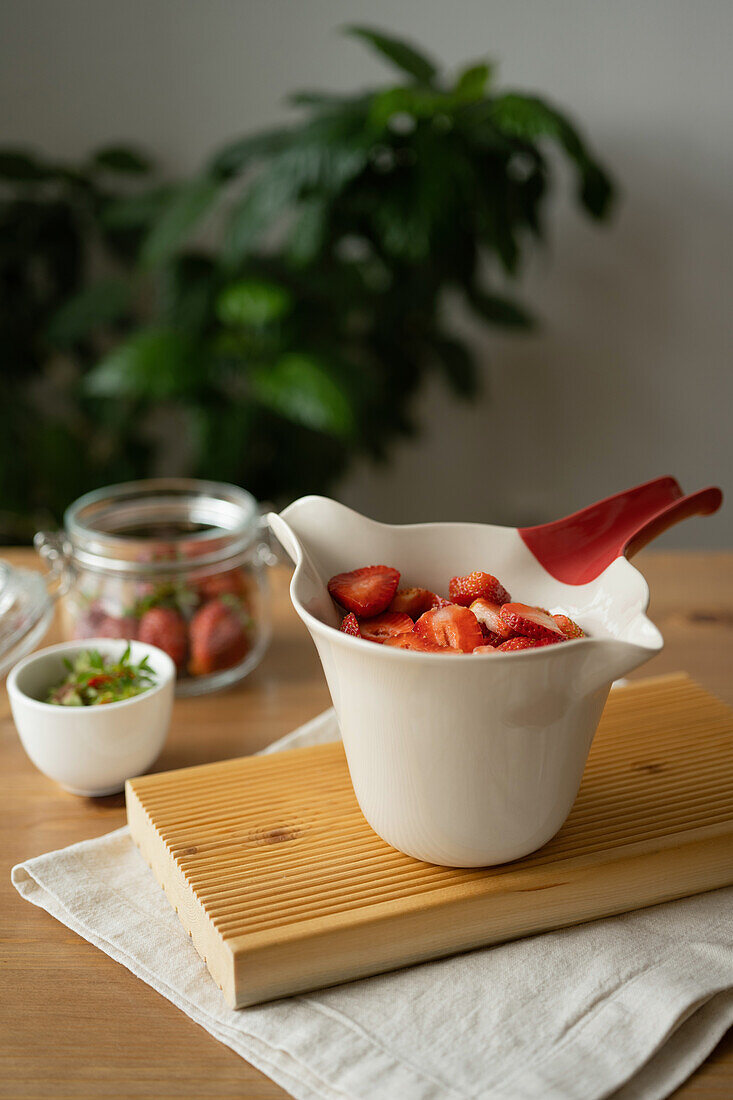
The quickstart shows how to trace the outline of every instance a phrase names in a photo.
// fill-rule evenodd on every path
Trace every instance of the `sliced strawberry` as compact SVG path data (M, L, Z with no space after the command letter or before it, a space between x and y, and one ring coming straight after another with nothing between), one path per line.
M566 638L571 639L582 638L586 636L582 628L565 614L556 614L551 616L564 634Z
M413 630L413 621L407 614L390 612L378 616L360 620L359 627L362 637L368 640L381 643L387 638L407 633Z
M375 616L386 610L392 601L396 592L400 576L399 572L393 568L377 564L332 576L327 586L330 594L341 606L359 616Z
M476 617L480 624L486 641L491 645L498 645L512 636L513 631L504 621L501 616L501 609L499 605L495 604L484 598L479 598L470 605L470 609Z
M141 641L158 647L166 652L173 660L177 668L181 669L185 665L188 648L187 624L179 612L170 608L154 607L145 612L140 621L138 637Z
M192 676L205 675L237 665L243 660L250 648L250 643L247 631L247 617L236 602L230 603L231 597L223 596L204 603L195 613L189 625L190 655L188 670Z
M509 652L542 647L542 643L539 639L522 636L516 636L502 643L494 649L495 653Z
M439 595L434 595L433 602L431 606L434 608L440 608L450 606L454 602Z
M356 616L353 612L349 612L343 619L340 627L340 631L356 637L362 637L358 620Z
M497 651L496 647L490 644L477 646L473 651L472 650L473 654L486 655L495 655Z
M518 603L505 603L501 609L501 616L504 622L515 632L524 636L540 639L546 639L557 642L565 640L565 636L559 626L549 614L540 608Z
M415 625L415 631L428 641L464 652L470 652L483 643L483 635L477 619L469 609L453 604L447 606L433 609L423 614Z
M407 614L414 620L426 611L435 606L435 602L438 598L435 594L424 588L411 587L398 590L392 602L389 607L389 611Z
M484 598L493 603L501 605L510 601L510 595L497 578L488 573L478 571L465 576L453 577L449 583L449 595L453 603L468 607L476 598Z
M385 639L383 645L389 647L405 649L425 653L432 653L453 654L457 652L447 647L441 646L426 640L420 635L413 631L399 634Z

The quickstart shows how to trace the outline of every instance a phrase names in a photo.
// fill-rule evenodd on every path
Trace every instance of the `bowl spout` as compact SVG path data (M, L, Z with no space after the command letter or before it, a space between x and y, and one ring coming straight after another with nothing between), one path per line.
M369 522L336 502L319 496L309 496L299 499L279 513L270 513L267 518L271 529L296 567L298 595L296 605L300 604L311 615L330 625L338 626L338 615L327 591L327 582L330 576L339 571L338 561L353 553L353 546L360 546L360 534L353 529L360 524L348 523L349 517L364 524Z
M633 643L607 638L590 638L584 646L575 648L575 667L573 674L576 691L580 693L593 692L623 677L650 659L651 655L661 647L661 636L658 644L651 639L647 645ZM650 624L653 632L657 634L656 629Z
M316 571L325 585L330 576L343 569L363 564L363 560L383 551L385 526L374 522L333 500L315 495L299 498L278 514L271 514L268 518L274 532L296 565L301 561ZM353 561L353 565L345 564Z

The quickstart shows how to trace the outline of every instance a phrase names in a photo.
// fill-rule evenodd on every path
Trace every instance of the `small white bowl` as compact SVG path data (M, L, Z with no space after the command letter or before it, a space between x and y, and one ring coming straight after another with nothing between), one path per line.
M97 638L66 642L45 648L21 660L8 675L7 686L13 718L24 749L37 768L72 793L88 796L103 796L121 791L127 779L145 772L160 755L169 728L175 683L175 666L169 656L157 647L136 641L130 643L132 661L138 664L146 655L156 675L156 685L137 696L114 703L84 707L66 707L42 701L50 688L64 679L67 672L63 658L71 660L88 649L95 649L107 657L120 659L128 643L121 640Z

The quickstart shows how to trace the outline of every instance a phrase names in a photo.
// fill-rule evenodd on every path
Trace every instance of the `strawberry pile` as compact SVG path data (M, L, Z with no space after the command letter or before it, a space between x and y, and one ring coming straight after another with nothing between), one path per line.
M374 565L335 575L328 583L328 592L346 613L339 628L344 632L383 645L426 653L472 653L493 655L537 648L585 637L583 629L565 614L551 614L543 608L512 602L510 594L495 576L479 571L450 579L447 599L427 589L418 587L399 588L400 574L396 569L382 565Z

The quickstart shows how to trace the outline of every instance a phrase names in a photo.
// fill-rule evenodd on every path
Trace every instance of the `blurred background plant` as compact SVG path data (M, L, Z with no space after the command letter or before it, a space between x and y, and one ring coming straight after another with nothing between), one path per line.
M282 501L305 492L328 490L358 455L385 458L391 442L416 430L410 413L415 394L430 371L439 371L457 397L472 397L480 381L468 344L451 331L449 301L456 296L486 324L524 328L532 322L524 309L502 292L533 241L542 240L549 185L563 156L575 174L579 206L595 220L606 217L613 195L609 178L566 116L538 96L495 89L491 64L472 64L449 81L413 46L368 28L348 28L401 72L399 85L344 96L310 91L292 96L302 121L242 138L219 151L193 179L161 183L151 160L133 148L109 146L73 169L15 149L0 152L0 335L5 360L0 422L0 538L25 542L37 525L56 518L78 494L106 483L147 476L178 474L233 481L268 499Z

